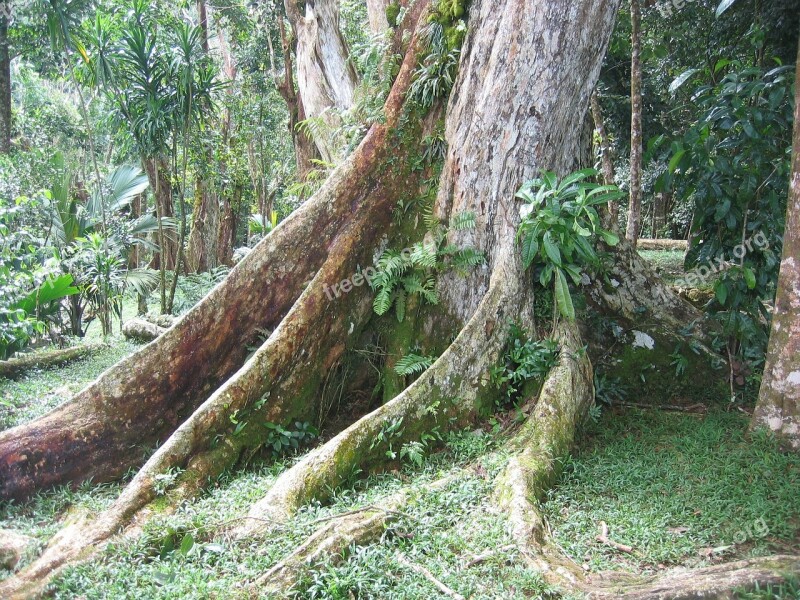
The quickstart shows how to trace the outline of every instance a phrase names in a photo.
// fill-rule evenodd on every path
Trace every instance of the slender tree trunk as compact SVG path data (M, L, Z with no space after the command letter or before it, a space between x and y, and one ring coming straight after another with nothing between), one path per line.
M289 114L288 126L295 150L297 179L304 182L308 175L314 168L314 160L320 157L317 147L307 130L298 128L298 124L307 119L302 99L297 92L294 80L294 70L292 56L295 51L296 44L292 43L287 33L282 19L277 19L281 37L284 60L283 77L277 85L280 94L286 103ZM274 62L274 53L271 52L271 58Z
M590 107L598 142L600 154L603 179L605 185L615 185L615 173L611 150L610 141L607 132L597 90L592 93ZM612 222L616 223L618 218L619 210L619 202L613 201L608 207L609 215Z
M160 218L171 218L175 216L169 164L163 159L146 158L143 162L157 206L157 213ZM159 241L160 249L151 262L151 267L157 269L163 268L167 270L173 270L176 266L178 247L177 235L175 229L164 229L164 239Z
M201 47L207 55L210 51L208 29L208 21L206 1L204 0L197 0L196 4L201 32Z
M0 153L9 154L11 147L12 120L11 99L11 60L8 34L11 5L10 0L0 0Z
M349 59L349 51L339 28L339 0L305 0L299 3L295 0L285 0L285 9L297 41L296 47L298 88L306 119L321 119L325 127L311 126L312 136L323 161L334 164L341 159L341 149L336 146L332 135L341 125L341 113L352 106L358 77Z
M192 217L192 228L189 238L187 252L187 265L190 272L205 272L218 267L219 261L218 243L220 223L220 216L219 203L214 193L208 187L205 177L198 176L195 182L195 199Z
M218 246L220 215L219 201L215 192L209 185L209 176L205 173L200 173L195 180L195 191L192 215L192 226L187 245L186 256L188 272L204 272L219 266ZM205 0L197 0L197 9L201 34L201 46L205 55L209 54L209 39L208 12ZM213 165L213 151L209 148L205 148L206 165Z
M235 185L231 191L231 195L223 204L220 216L220 222L218 232L217 249L219 264L223 265L232 266L233 262L233 255L238 221L236 207L240 206L243 191L241 185Z
M642 78L641 55L641 9L640 0L630 0L632 33L631 86L631 141L630 164L630 189L629 208L626 237L635 247L640 233L641 225L642 185L642 157L643 153L642 130Z
M793 162L784 238L783 257L781 265L769 346L759 397L751 427L765 427L794 450L800 451L800 83L797 84L793 152ZM797 82L800 82L800 49L797 67Z

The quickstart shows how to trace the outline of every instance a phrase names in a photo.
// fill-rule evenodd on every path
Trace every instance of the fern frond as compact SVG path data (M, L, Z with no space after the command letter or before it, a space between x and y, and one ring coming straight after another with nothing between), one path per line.
M474 212L470 211L466 211L454 215L451 219L450 228L458 231L471 230L476 228L476 216Z
M397 374L401 376L407 376L421 373L430 368L435 361L435 357L427 356L422 356L411 353L401 358L397 363L394 369Z
M437 254L435 248L422 242L415 244L412 248L411 257L411 263L413 267L424 269L433 268L436 266L437 258Z
M387 313L391 306L392 300L392 292L387 288L381 288L376 295L373 304L373 309L377 315L381 316Z
M395 294L395 311L398 322L402 323L404 321L406 309L406 298L407 298L405 290L401 288L398 288Z

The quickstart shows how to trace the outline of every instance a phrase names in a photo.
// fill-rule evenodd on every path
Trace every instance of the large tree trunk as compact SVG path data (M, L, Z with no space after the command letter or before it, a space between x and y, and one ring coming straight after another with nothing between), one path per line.
M66 406L31 424L0 434L0 496L25 498L43 486L111 477L141 463L142 447L165 439L110 508L92 519L65 527L35 563L0 584L0 597L27 597L66 565L88 557L137 517L137 526L148 518L147 505L156 498L158 476L177 468L182 474L166 494L169 503L181 502L234 463L245 449L256 449L268 439L265 423L312 420L319 413L325 379L378 325L396 337L402 329L374 317L372 292L355 278L383 247L417 241L426 234L420 218L409 217L399 226L392 213L398 202L414 199L433 165L420 167L420 144L436 125L440 107L425 115L405 101L415 72L426 51L418 25L427 23L426 2L416 2L403 27L415 32L386 105L386 122L373 125L358 149L339 166L317 194L275 229L197 308L145 349L111 370ZM546 167L562 173L574 169L585 117L620 0L473 0L459 74L446 117L447 152L435 208L443 222L467 210L476 214L476 229L451 233L451 242L485 251L487 261L467 278L440 277L441 303L412 319L423 343L440 346L440 358L413 384L312 452L283 474L254 508L246 524L280 523L311 500L322 499L360 468L387 466L389 445L418 439L427 430L467 424L499 394L489 374L504 354L508 321L532 325L532 282L524 272L514 239L520 210L514 196L520 185ZM564 348L563 371L576 382L574 398L558 397L543 419L563 419L554 447L564 452L589 401L591 370L584 352L579 361L568 361L582 345L575 323L559 330ZM697 315L675 298L655 299L648 273L616 291L600 289L596 302L635 313L637 302L656 304L669 325ZM623 250L620 272L629 274L639 264ZM247 347L266 329L265 338L253 356L246 358ZM379 435L392 422L402 424L392 437ZM248 536L262 527L244 525L235 533ZM234 431L231 416L246 424ZM540 448L547 448L550 440L542 436Z
M795 123L793 147L793 163L784 239L783 258L781 265L769 346L758 402L752 423L752 427L766 427L793 449L800 451L800 84L798 82L795 113ZM797 75L800 82L800 48L798 54Z
M302 100L297 91L294 79L293 55L297 45L287 34L283 18L279 18L278 23L283 55L283 68L282 73L277 70L274 50L272 46L271 37L267 36L269 44L271 67L276 79L276 85L279 93L286 103L289 115L288 126L295 152L297 180L305 181L308 175L314 168L314 160L320 158L316 145L306 129L297 127L299 123L305 120L306 115Z
M5 154L9 153L11 148L12 117L11 104L11 61L8 34L11 5L10 0L0 0L0 153Z
M643 153L642 130L642 88L641 45L641 7L640 0L630 0L631 22L632 28L631 39L632 47L631 70L631 140L630 163L630 191L628 217L626 237L635 247L641 230L642 187L642 157Z
M348 110L353 103L355 89L358 84L358 77L349 59L349 52L339 27L339 0L302 0L285 0L285 9L296 38L297 74L299 94L307 119L322 120L324 128L314 124L310 127L312 136L323 161L334 164L341 160L340 151L333 142L333 134L341 125L341 112Z

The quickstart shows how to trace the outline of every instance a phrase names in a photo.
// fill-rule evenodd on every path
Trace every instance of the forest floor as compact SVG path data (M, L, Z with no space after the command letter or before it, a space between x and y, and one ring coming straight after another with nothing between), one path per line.
M225 474L204 496L183 505L176 513L160 515L146 525L141 535L119 540L89 562L68 569L52 586L55 598L152 598L259 598L253 582L335 514L377 506L401 488L411 488L410 500L379 540L355 551L348 559L315 566L296 588L296 597L410 599L443 597L433 584L413 568L422 566L448 587L467 598L560 598L521 558L509 534L505 516L492 502L493 483L508 459L504 447L517 422L513 412L444 437L437 447L406 454L391 472L356 476L324 505L312 504L270 537L235 540L228 533L281 472L293 464L299 456L265 456ZM692 567L772 553L800 553L800 456L785 454L766 436L745 439L748 416L733 406L706 406L696 412L670 412L646 406L646 400L628 395L627 400L646 407L605 406L586 423L576 450L542 508L559 546L588 572L619 570L652 574L679 565ZM111 339L109 349L62 368L33 372L16 381L0 381L0 430L32 418L50 409L137 346L120 338ZM124 482L50 491L25 504L0 503L0 527L33 536L41 548L66 521L104 509L114 499ZM758 593L740 594L741 598L800 598L800 583ZM612 539L633 549L629 554L596 541L603 521ZM664 271L676 266L676 258L662 254ZM444 487L430 485L448 475L453 476ZM0 569L0 580L11 574Z

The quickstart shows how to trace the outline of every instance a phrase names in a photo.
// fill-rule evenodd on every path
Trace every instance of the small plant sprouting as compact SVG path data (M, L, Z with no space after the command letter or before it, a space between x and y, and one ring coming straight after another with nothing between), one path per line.
M491 374L493 383L504 390L507 402L512 403L517 402L524 386L528 381L534 380L541 383L553 367L557 364L560 352L558 345L554 340L548 340L535 341L528 339L526 332L515 324L511 324L509 343L501 364L493 368Z
M436 273L449 269L454 269L463 276L468 270L485 262L484 254L472 248L462 248L446 243L449 228L439 224L432 233L434 238L432 242L420 242L403 251L386 250L378 260L376 267L377 272L370 282L371 287L377 292L373 305L376 314L384 315L394 306L397 320L402 323L405 318L407 301L410 296L417 295L430 305L438 305L439 298L436 288ZM474 213L465 213L452 217L451 228L461 231L474 228L476 220Z
M297 450L302 446L311 442L319 436L319 432L314 426L307 422L302 422L296 421L291 429L278 424L266 422L264 425L268 430L265 442L275 456L280 456L290 451Z

